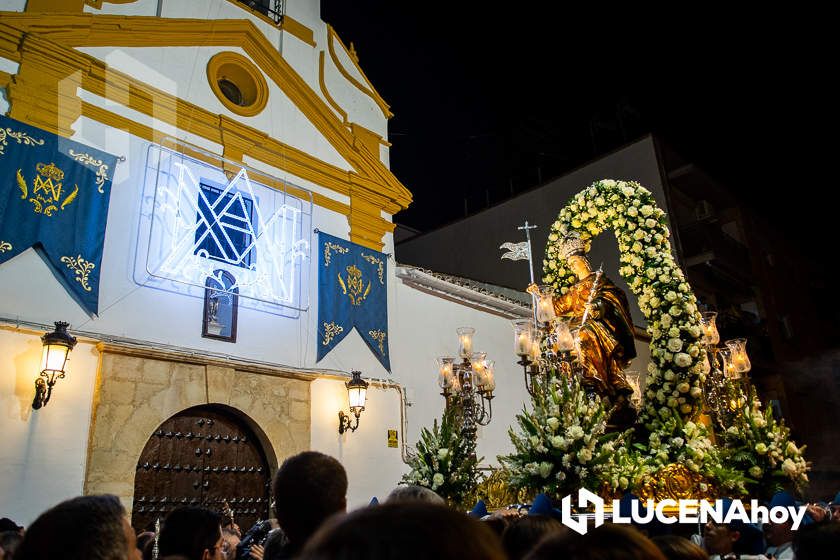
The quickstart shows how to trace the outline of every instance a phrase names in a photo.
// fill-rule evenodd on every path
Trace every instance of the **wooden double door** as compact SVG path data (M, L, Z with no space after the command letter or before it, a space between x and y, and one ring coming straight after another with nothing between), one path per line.
M166 420L152 435L144 448L136 468L132 517L132 525L137 531L152 530L157 519L163 520L169 512L180 506L200 506L222 513L228 503L236 522L244 532L256 522L269 517L271 475L262 446L245 422L223 408L210 405L190 408Z

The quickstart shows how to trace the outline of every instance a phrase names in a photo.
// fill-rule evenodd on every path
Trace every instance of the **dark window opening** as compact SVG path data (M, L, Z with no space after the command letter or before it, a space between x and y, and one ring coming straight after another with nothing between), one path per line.
M284 0L237 0L242 4L272 19L274 22L279 24L282 20L284 9Z
M219 88L223 95L230 101L236 105L241 106L246 106L243 95L239 87L233 82L224 78L218 80Z

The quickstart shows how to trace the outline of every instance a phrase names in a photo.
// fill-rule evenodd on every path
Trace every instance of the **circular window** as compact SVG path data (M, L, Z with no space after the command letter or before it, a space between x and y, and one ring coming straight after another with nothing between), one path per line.
M208 81L215 95L233 113L244 116L253 116L261 112L267 103L268 95L268 89L266 81L261 71L247 58L239 54L231 52L222 52L212 57L209 62L207 68Z

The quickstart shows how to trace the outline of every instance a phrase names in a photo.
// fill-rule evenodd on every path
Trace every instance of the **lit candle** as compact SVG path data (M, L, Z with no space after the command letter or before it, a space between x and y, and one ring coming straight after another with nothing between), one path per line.
M516 338L515 352L517 356L523 357L528 355L531 346L531 342L529 334L527 331L522 331Z
M462 327L456 330L459 337L459 354L461 358L469 359L472 355L473 342L472 337L476 329L469 327Z

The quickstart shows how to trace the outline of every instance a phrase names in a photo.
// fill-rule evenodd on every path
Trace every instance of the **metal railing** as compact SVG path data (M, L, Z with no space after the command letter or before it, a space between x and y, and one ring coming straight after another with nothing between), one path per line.
M236 0L240 3L255 11L256 11L270 18L277 24L281 23L284 14L285 4L285 0Z

